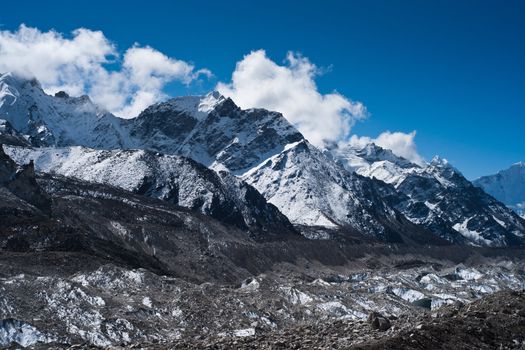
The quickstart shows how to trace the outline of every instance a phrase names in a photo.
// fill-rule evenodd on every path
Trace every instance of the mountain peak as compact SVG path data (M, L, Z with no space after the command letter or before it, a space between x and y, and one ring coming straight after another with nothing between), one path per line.
M369 143L359 151L359 153L366 157L375 158L379 157L381 155L387 155L395 157L395 156L391 150L383 148L374 143L370 142L372 143Z
M443 158L438 155L437 155L433 157L430 163L430 165L434 166L443 167L449 167L450 165L447 159Z
M58 91L54 96L58 98L68 98L70 97L69 94L68 94L64 91Z
M499 171L495 174L491 175L483 176L474 181L475 185L480 187L495 198L501 201L516 211L520 215L525 218L525 162L517 162L508 168Z
M392 150L384 148L374 143L369 143L364 147L356 152L356 155L366 160L369 164L380 161L387 161L397 165L403 168L409 168L418 167L417 165L402 157L395 154Z
M214 90L203 96L200 100L199 107L198 105L198 110L202 112L209 112L215 108L218 105L225 101L227 98L222 95L219 91Z
M455 168L448 160L437 155L433 157L433 158L426 168L425 168L427 172L433 173L437 173L441 176L445 176L448 177L452 176L459 175L463 176L460 171Z
M40 82L35 78L29 78L13 72L7 72L0 75L0 84L4 84L11 87L19 89L28 86L40 89L42 89Z
M155 104L149 107L143 112L140 114L148 114L152 112L183 112L188 114L199 120L205 117L209 113L222 103L228 99L222 95L217 91L212 91L204 95L192 95L175 97L163 102Z

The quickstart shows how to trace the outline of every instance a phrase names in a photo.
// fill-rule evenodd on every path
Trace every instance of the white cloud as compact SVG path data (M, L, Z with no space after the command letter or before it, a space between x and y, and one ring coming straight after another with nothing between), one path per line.
M259 107L281 112L288 120L298 128L309 141L318 146L324 146L325 141L339 141L344 144L348 143L353 146L363 146L372 142L384 148L390 149L397 155L419 164L424 162L422 157L418 153L414 139L417 132L406 133L385 131L376 138L349 136L351 128L356 121L364 118L367 114L366 109L362 103L353 101L338 93L320 94L314 81L320 70L307 59L292 53L288 53L285 65L278 65L267 57L264 50L258 50L247 55L237 64L230 83L219 83L216 88L223 94L230 97L243 108Z
M392 150L394 154L409 160L417 164L424 164L424 159L419 155L415 141L416 131L412 131L411 133L395 132L386 131L382 133L376 138L371 138L369 137L352 135L346 143L353 147L363 147L370 143L374 143L383 148Z
M319 73L319 69L306 58L293 53L288 53L285 65L278 65L267 57L264 50L257 50L247 55L237 64L230 83L219 83L216 88L223 94L230 97L243 108L259 107L281 112L288 120L298 128L309 141L318 146L322 146L325 140L333 141L342 139L347 137L354 122L365 117L367 113L363 104L355 102L336 92L325 94L319 92L314 79Z
M135 116L148 105L166 97L162 91L166 84L172 81L188 84L202 75L208 76L212 73L205 69L198 70L191 64L184 61L171 58L148 46L142 47L135 45L125 51L122 60L114 44L109 41L102 32L81 28L73 31L71 37L66 37L61 33L51 30L47 32L21 25L17 31L0 31L0 72L12 71L30 77L36 77L50 94L62 89L73 95L88 94L95 101L120 116L129 117ZM113 70L107 67L113 63Z

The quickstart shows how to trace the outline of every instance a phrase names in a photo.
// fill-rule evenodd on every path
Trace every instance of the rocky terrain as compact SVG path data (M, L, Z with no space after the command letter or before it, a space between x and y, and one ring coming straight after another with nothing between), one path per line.
M310 274L299 274L292 266L281 265L272 272L248 278L237 284L193 283L174 277L160 276L143 269L131 270L104 263L97 268L95 261L80 272L64 271L51 275L40 266L26 266L23 273L10 268L12 275L1 279L2 302L10 317L4 316L4 335L0 338L5 346L11 341L27 346L68 348L79 345L83 347L118 345L123 347L170 348L335 348L361 348L391 346L421 348L452 348L456 341L488 348L502 343L510 347L523 345L524 297L523 293L511 294L509 290L523 290L525 281L522 264L501 261L492 268L480 267L474 268L461 265L401 268L383 266L379 269L359 268L360 261L351 268L320 269ZM53 256L65 263L78 262L82 258L64 254ZM50 262L53 257L40 255L40 262ZM16 259L24 259L23 254L17 254Z
M35 174L32 164L19 166L1 152L2 195L0 233L1 259L0 296L0 344L43 347L99 346L193 347L197 344L228 348L240 344L274 347L276 341L292 344L287 337L299 330L316 334L333 333L333 340L323 338L319 346L328 346L328 341L347 346L385 337L391 338L417 321L395 323L397 319L418 320L428 313L450 304L464 304L498 291L521 290L525 287L523 251L454 247L412 247L405 245L388 246L366 241L345 245L330 241L313 241L294 235L267 242L256 241L248 233L170 203L110 187L57 176ZM338 336L339 327L352 328L353 340ZM394 326L379 335L375 327L386 328L384 319ZM366 321L372 312L379 312L378 321Z
M90 182L114 186L138 194L160 199L215 218L225 223L234 225L261 237L265 235L284 234L295 234L294 229L286 217L270 204L252 187L226 172L217 173L186 157L164 155L154 152L139 150L94 150L81 147L61 148L42 148L6 147L7 153L20 164L29 159L33 160L38 171L57 174Z
M300 326L262 335L237 339L225 338L218 341L176 342L168 347L172 349L188 349L196 346L203 349L300 349L304 348L319 349L472 349L523 349L525 345L525 336L522 331L525 321L525 294L521 292L500 292L468 305L460 303L444 307L438 312L428 312L413 316L404 315L397 317L383 318L386 330L377 327L378 316L372 313L368 319L357 321L342 320L316 325ZM162 349L167 347L150 344L148 347Z

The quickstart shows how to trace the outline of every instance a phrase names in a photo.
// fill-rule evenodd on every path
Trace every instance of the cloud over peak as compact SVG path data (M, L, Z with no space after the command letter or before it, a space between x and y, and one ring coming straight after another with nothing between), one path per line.
M206 69L196 70L191 63L169 57L148 46L141 47L137 44L126 50L121 58L116 47L102 32L83 28L75 29L69 38L54 30L43 32L36 28L21 25L16 31L0 31L0 72L11 71L27 77L36 77L47 91L52 93L63 89L74 95L88 94L98 103L120 116L129 117L135 116L145 107L166 97L163 92L164 85L172 81L178 81L187 85L202 75L207 76L212 74ZM113 68L108 68L111 63Z
M420 165L424 165L424 159L419 155L415 141L416 131L413 131L409 133L385 131L375 138L353 135L348 140L342 143L347 143L352 147L363 147L368 144L373 143L383 148L392 150L391 151L396 155L404 158L412 162Z
M336 92L325 94L319 92L314 79L320 72L318 68L306 58L297 54L289 52L284 65L280 65L268 58L264 50L258 50L250 53L237 63L236 68L229 83L219 83L216 88L223 94L230 97L243 108L259 107L281 112L294 125L315 145L322 146L325 140L338 140L348 136L351 128L355 121L364 118L367 114L366 109L362 103L353 101Z

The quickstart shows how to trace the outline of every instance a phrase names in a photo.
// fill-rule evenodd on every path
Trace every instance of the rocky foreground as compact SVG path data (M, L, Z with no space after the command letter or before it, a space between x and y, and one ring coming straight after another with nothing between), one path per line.
M444 307L437 312L429 312L417 315L404 315L384 320L386 329L379 328L377 315L371 314L368 320L352 321L338 321L326 324L295 327L262 335L237 339L227 338L218 340L182 341L166 347L161 346L157 348L189 349L193 348L216 349L351 349L525 349L525 292L500 292L467 305L460 303Z
M396 348L435 349L525 348L525 302L523 264L519 262L485 260L483 264L475 267L462 264L449 266L406 260L396 266L363 267L374 262L375 258L367 258L358 265L330 269L311 266L299 274L292 265L282 265L271 272L246 279L238 285L214 283L193 283L177 278L158 275L143 269L129 270L109 264L98 266L96 261L81 268L84 272L69 271L79 269L77 257L62 254L54 257L70 268L52 269L45 268L50 257L43 256L21 268L24 254L0 258L1 269L12 276L0 278L0 340L2 346L16 348L25 347L39 349L95 348L196 349L311 349Z
M497 292L470 304L457 303L443 307L439 311L385 318L377 313L371 313L367 320L341 320L323 323L298 326L251 336L239 337L213 337L185 339L168 344L160 344L153 342L136 343L123 346L115 346L110 349L142 348L147 349L525 349L525 292ZM71 346L49 345L45 347L51 349L96 348L83 344L76 344Z

